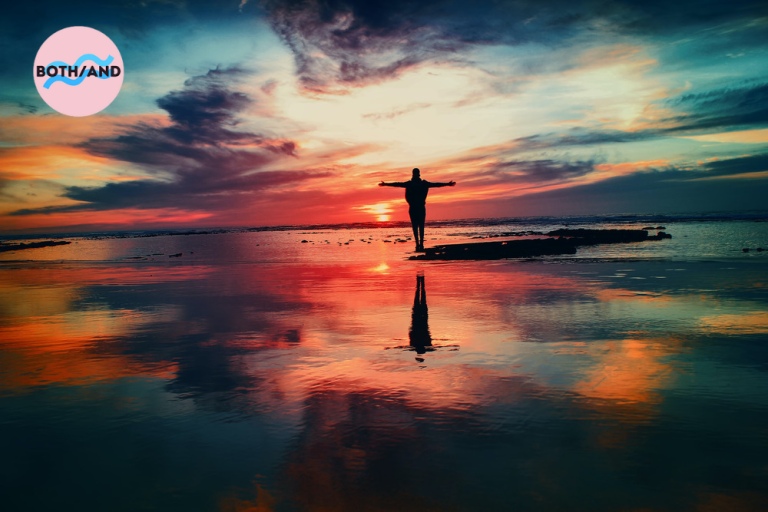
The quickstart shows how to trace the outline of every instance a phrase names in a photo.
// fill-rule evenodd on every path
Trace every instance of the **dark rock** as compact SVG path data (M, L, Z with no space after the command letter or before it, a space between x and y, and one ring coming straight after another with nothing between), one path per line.
M522 258L547 255L576 254L576 244L573 240L565 239L542 239L540 240L523 240L499 242L487 242L464 244L456 244L440 246L425 249L426 254L410 257L410 259L421 260L489 260L509 258Z
M647 230L608 230L586 229L559 229L546 234L558 238L526 240L517 240L498 242L488 242L444 245L426 249L426 254L409 258L419 260L489 260L511 258L524 258L548 255L575 254L578 246L605 244L638 242L667 239L673 237L665 232L660 232L653 236L649 236Z
M576 239L578 239L578 245L591 245L607 243L621 243L643 241L649 239L647 230L633 230L625 229L611 230L589 229L559 229L547 233L547 236L561 236Z
M761 247L759 247L755 250L758 252L762 252L764 249Z
M174 257L181 257L183 253L178 253L170 255L169 254L169 258Z
M743 247L742 252L746 253L750 251L750 249L748 248L744 248Z

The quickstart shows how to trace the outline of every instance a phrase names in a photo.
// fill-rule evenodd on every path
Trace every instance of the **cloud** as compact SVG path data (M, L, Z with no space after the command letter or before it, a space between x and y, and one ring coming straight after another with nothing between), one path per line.
M14 198L11 194L7 193L6 189L11 182L11 180L7 179L0 175L0 197L2 197L8 199Z
M513 140L510 144L517 152L530 151L560 147L577 146L588 146L606 144L628 143L649 140L660 137L651 130L641 130L632 132L619 130L591 129L577 127L561 133L538 134Z
M586 175L594 171L594 161L584 161L568 162L549 159L540 159L538 160L516 160L495 162L476 172L470 172L465 179L469 181L478 181L485 185L490 185L502 183L512 184L516 183L525 184L542 184L567 181Z
M428 9L430 2L425 2L422 6L406 2L325 2L320 0L307 2L287 1L266 1L265 7L273 28L294 54L299 79L303 89L314 92L334 92L333 88L336 84L361 85L395 75L425 60L435 44L428 41L429 28L420 27L412 17L416 12Z
M387 112L381 113L373 113L365 114L361 117L368 119L371 119L375 121L386 119L392 119L414 111L428 108L433 105L431 103L415 103L399 109L393 109Z
M264 6L272 27L294 54L299 80L305 90L317 93L345 93L347 88L361 86L392 78L424 62L464 61L458 52L476 45L501 44L513 45L536 41L555 44L574 34L573 23L585 16L575 16L570 23L560 14L566 2L552 2L543 7L535 2L498 3L490 0L470 3L439 0L405 0L383 1L357 0L268 0Z
M442 0L398 0L382 1L360 0L266 0L264 9L273 28L294 54L299 79L304 89L316 93L343 93L350 87L362 86L398 76L403 71L430 61L462 60L458 52L476 45L514 45L537 43L552 47L562 47L576 38L581 44L604 37L661 36L680 33L689 29L729 23L747 23L766 13L766 8L758 2L735 9L729 4L713 1L697 2L627 1L619 3L522 0L515 2L498 2L494 1L462 2Z
M516 199L518 208L527 209L532 214L542 214L550 207L550 214L577 213L593 214L604 213L649 213L660 212L673 213L686 212L764 210L764 198L768 190L768 176L764 175L768 167L768 153L741 157L707 162L683 168L674 166L641 169L631 174L613 177L595 182L533 194Z
M37 113L38 109L38 107L34 105L28 104L22 101L18 101L17 103L19 108L22 109L25 113L29 114L33 114Z
M438 218L491 217L529 215L552 215L673 212L738 211L764 209L764 198L768 190L768 152L732 158L670 164L667 160L614 164L601 163L598 158L573 161L563 157L539 158L526 158L524 153L532 147L526 144L531 138L512 140L507 144L476 149L452 159L440 161L423 167L452 169L449 175L441 177L441 181L456 180L459 186L455 192L465 192L462 197L431 203L431 210ZM597 132L564 141L580 143L587 141L626 142L622 134ZM562 135L539 136L535 149L556 147Z
M609 8L614 12L610 19L618 24L616 29L635 33L664 35L698 27L722 26L728 23L755 19L768 15L768 9L763 2L749 0L731 3L714 0L667 2L663 0L626 0ZM596 4L591 4L590 8L595 10Z
M585 16L563 17L561 7L568 5L565 1L551 2L543 7L535 2L498 3L490 0L470 3L439 0L405 0L383 1L357 0L269 0L263 4L272 27L294 54L300 83L306 91L318 93L344 93L350 87L362 86L395 77L407 70L426 62L464 61L460 51L477 45L500 44L514 45L532 42L558 43L577 32L572 25Z
M570 164L561 158L549 157L546 151L576 147L586 147L610 144L618 144L638 142L664 138L652 130L627 131L592 129L578 127L561 132L551 132L516 138L500 144L475 148L453 157L435 163L435 167L450 167L455 168L485 166L492 166L496 171L511 170L515 167L532 171L536 169L548 169L542 175L548 175L552 169L566 170L565 174L570 173L568 165L580 172L598 163L596 157ZM530 153L538 155L531 159ZM533 175L530 171L524 173ZM547 158L539 156L544 154Z
M738 175L747 175L768 172L768 153L763 153L735 158L709 161L702 165L702 170L706 172L708 177L716 176L718 177Z
M328 172L268 170L264 168L279 159L295 156L296 144L290 140L273 139L257 133L236 130L239 115L253 103L249 96L231 89L231 85L243 72L237 69L215 70L187 80L183 89L169 93L157 100L158 106L168 112L170 123L164 126L142 123L131 124L120 134L104 138L91 139L78 146L90 154L135 165L152 175L156 179L109 183L97 188L74 186L67 187L62 197L81 202L73 205L15 211L14 215L128 208L172 208L222 210L235 208L248 200L257 191L328 175Z
M768 126L768 82L716 90L700 93L683 95L665 102L670 108L682 111L680 115L670 117L661 121L662 126L671 124L659 132L690 134L716 130L741 129L752 127Z
M761 128L768 126L768 82L692 94L685 94L664 101L665 113L676 113L654 120L639 120L638 125L644 127L630 131L592 127L575 127L564 131L543 133L517 138L496 146L478 148L470 152L469 159L476 159L478 153L483 152L488 156L512 155L549 149L631 143L672 138L689 135Z

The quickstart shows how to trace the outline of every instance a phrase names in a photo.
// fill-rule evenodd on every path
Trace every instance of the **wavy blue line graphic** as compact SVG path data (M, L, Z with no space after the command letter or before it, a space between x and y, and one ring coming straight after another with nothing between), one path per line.
M110 55L104 60L92 54L84 54L75 62L74 67L80 67L85 62L89 60L100 66L107 66L113 62L114 58ZM83 75L73 79L59 75L50 78L44 83L44 88L48 89L54 83L60 81L71 86L75 86L81 83L86 77L87 73L84 73ZM61 61L55 61L46 66L46 70L50 66L70 66L66 63ZM103 79L109 78L109 76L98 76L98 78Z

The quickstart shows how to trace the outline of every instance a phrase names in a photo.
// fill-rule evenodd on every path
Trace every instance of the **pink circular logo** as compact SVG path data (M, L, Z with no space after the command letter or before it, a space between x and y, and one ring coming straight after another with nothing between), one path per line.
M101 32L92 28L79 26L62 29L50 36L39 49L34 62L33 74L37 90L43 99L50 107L63 114L76 117L88 116L99 112L111 104L120 91L124 76L123 62L119 51L111 39Z

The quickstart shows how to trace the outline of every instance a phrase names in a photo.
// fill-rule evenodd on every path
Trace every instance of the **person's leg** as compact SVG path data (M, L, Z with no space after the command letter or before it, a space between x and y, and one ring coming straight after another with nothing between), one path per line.
M419 250L419 241L418 224L419 218L418 211L411 207L409 210L409 215L411 220L413 233L414 233L414 238L416 245L416 249Z
M419 245L421 249L424 249L424 236L425 222L426 212L424 208L420 213L420 217L418 225L419 236L418 241L419 239Z

